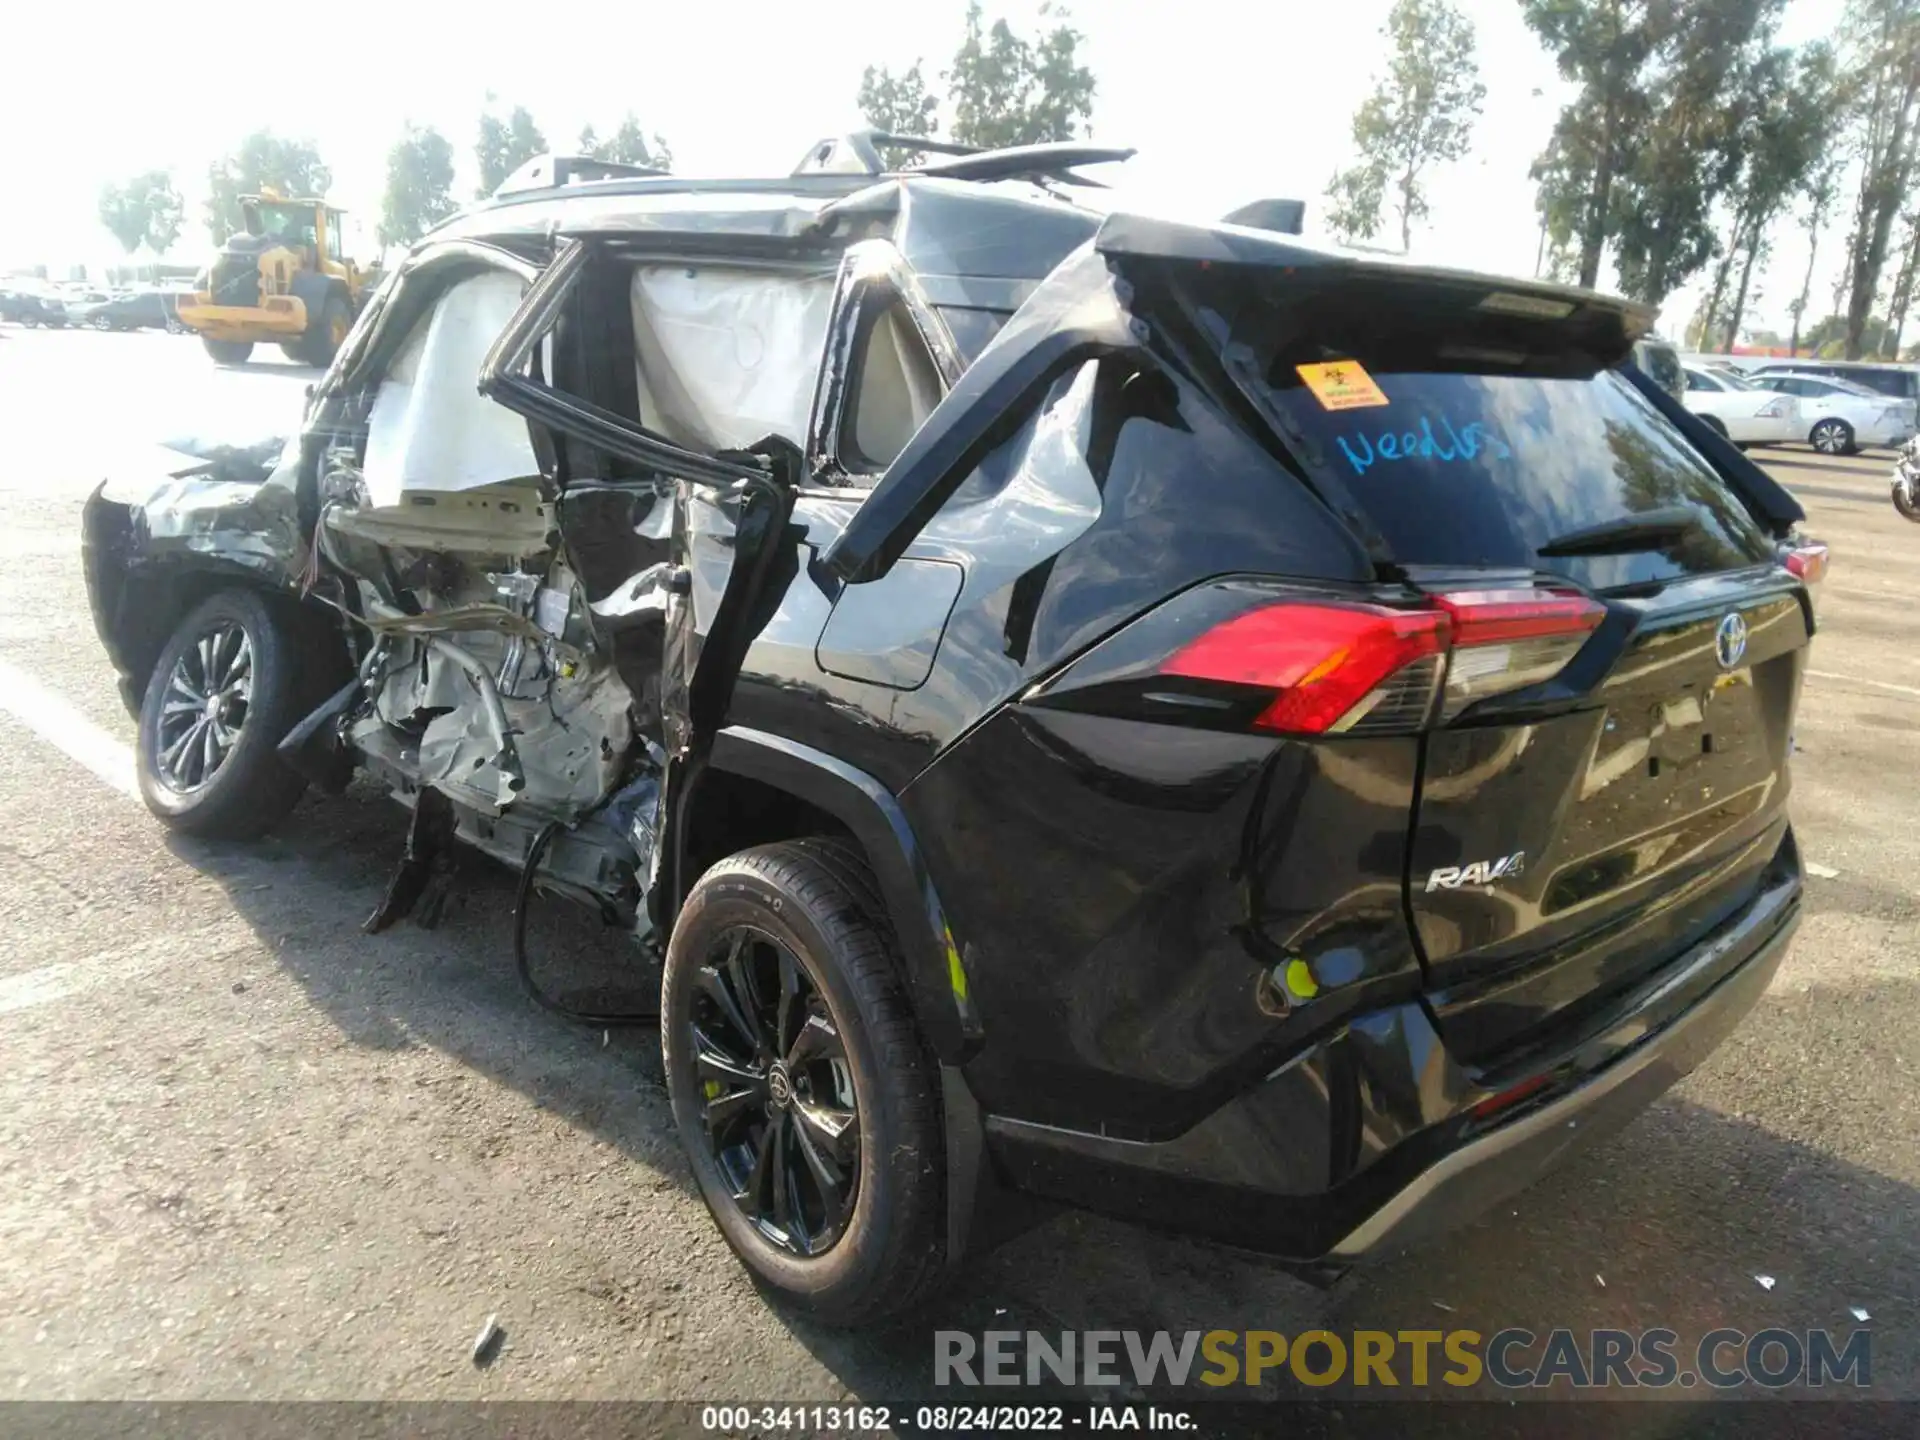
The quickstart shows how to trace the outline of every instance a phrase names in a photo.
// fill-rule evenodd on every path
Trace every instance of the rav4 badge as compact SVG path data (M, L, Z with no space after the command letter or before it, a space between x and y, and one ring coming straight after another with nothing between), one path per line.
M1516 878L1524 873L1525 854L1521 851L1490 861L1478 861L1463 867L1439 867L1430 872L1425 888L1427 894L1442 889L1456 889L1466 886L1485 886L1500 878Z

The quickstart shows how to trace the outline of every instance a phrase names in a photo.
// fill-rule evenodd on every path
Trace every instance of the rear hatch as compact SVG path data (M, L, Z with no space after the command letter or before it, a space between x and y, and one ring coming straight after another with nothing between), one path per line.
M1582 1014L1695 944L1752 899L1785 837L1791 726L1812 620L1805 590L1747 507L1658 407L1610 367L1627 354L1640 316L1610 301L1457 276L1370 266L1283 269L1164 263L1141 270L1160 284L1161 313L1219 362L1314 487L1366 534L1383 576L1406 584L1410 605L1447 616L1448 668L1424 720L1421 770L1407 850L1406 907L1448 1046L1465 1059L1497 1065L1579 1023Z

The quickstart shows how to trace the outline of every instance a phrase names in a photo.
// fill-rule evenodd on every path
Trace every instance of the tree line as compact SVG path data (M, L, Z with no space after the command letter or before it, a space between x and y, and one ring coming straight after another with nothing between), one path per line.
M1908 199L1920 154L1920 0L1849 0L1837 35L1793 48L1777 42L1787 0L1517 0L1523 18L1574 90L1531 169L1540 224L1540 269L1553 278L1593 287L1610 255L1623 293L1657 307L1695 277L1705 277L1704 298L1681 338L1698 348L1730 349L1761 294L1777 234L1787 226L1804 231L1809 256L1790 303L1791 337L1755 337L1854 357L1898 354L1920 274L1920 205ZM1395 225L1404 249L1426 208L1432 170L1467 153L1483 99L1472 23L1448 0L1396 0L1383 34L1390 59L1351 123L1357 163L1336 173L1328 191L1331 224L1346 239L1368 239ZM1842 274L1828 319L1807 326L1820 241L1843 216L1849 223Z
M1846 0L1845 23L1834 37L1790 48L1777 39L1787 0L1514 0L1573 92L1533 165L1542 274L1592 287L1609 257L1625 294L1655 306L1700 277L1705 296L1681 338L1701 348L1729 348L1765 291L1776 237L1789 226L1804 232L1809 257L1790 305L1793 344L1857 355L1898 353L1920 279L1920 204L1908 199L1920 157L1920 0ZM1410 249L1438 170L1468 154L1485 98L1473 23L1452 0L1395 0L1383 30L1385 64L1350 122L1355 162L1335 172L1327 191L1329 226L1347 241L1393 240ZM987 147L1069 140L1087 133L1097 88L1082 34L1063 10L1044 11L1041 30L1025 36L972 1L948 66L867 67L855 100L866 122L882 131ZM407 244L456 210L453 142L432 127L409 125L390 150L378 233L382 244ZM288 193L324 193L331 176L313 144L259 132L210 167L205 221L216 243L240 225L238 196L268 185ZM104 190L100 218L126 247L164 250L180 232L183 209L167 175L154 172ZM483 197L528 159L552 148L528 109L489 97L472 146ZM671 148L628 113L605 139L589 124L578 137L575 152L671 172ZM1847 221L1843 270L1827 318L1813 323L1813 273L1828 230ZM900 168L922 163L923 153L891 146L882 158Z
M315 143L261 130L247 136L233 151L210 164L203 220L216 246L243 227L241 197L269 188L287 196L325 196L333 178ZM437 128L409 123L387 154L387 175L377 234L381 245L408 245L461 207L455 196L455 148ZM175 244L184 226L184 204L168 173L154 170L102 188L97 208L100 221L130 255L143 246L158 254ZM487 196L520 165L552 148L526 107L516 105L502 116L492 95L478 121L474 152L480 182L474 198ZM604 139L590 123L581 132L571 153L671 172L672 152L659 134L647 134L630 111Z
M963 40L944 79L953 111L950 139L987 147L1072 138L1091 114L1095 80L1079 58L1083 39L1062 14L1048 31L1031 39L1016 35L1003 19L987 26L978 2L966 11ZM260 130L210 165L203 220L215 245L242 228L241 196L269 188L287 195L325 195L333 178L315 143ZM389 151L377 233L381 245L408 245L457 210L454 143L436 127L408 123ZM153 171L103 188L99 200L99 220L130 254L143 246L162 253L178 240L184 225L184 205L168 173ZM553 148L531 112L522 104L504 108L491 93L476 126L473 155L479 182L474 198L488 196L521 165ZM876 66L866 70L856 100L870 123L895 132L937 137L941 103L921 62L898 75ZM590 123L579 134L570 153L671 172L674 160L668 142L628 112L605 137ZM898 163L918 163L903 151Z

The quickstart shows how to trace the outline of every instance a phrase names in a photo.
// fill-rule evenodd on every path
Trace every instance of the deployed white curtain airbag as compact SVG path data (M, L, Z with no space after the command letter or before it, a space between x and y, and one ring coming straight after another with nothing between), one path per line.
M457 492L536 475L538 469L524 420L477 393L476 378L485 355L523 299L525 286L517 276L496 270L458 282L443 295L425 325L418 328L377 392L370 415L363 478L372 507L397 506L408 492Z
M631 288L642 423L678 442L710 448L743 448L774 433L804 446L817 373L823 353L834 288L832 274L810 277L678 265L637 267Z

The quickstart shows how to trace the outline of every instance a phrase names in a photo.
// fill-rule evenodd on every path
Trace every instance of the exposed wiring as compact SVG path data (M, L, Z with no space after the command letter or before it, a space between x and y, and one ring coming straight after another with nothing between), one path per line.
M551 821L539 831L529 846L517 888L513 927L514 958L519 976L530 997L543 1009L575 1022L606 1027L653 1023L659 1020L659 1008L621 1012L598 1012L576 1009L553 998L534 979L526 943L527 915L541 864L554 839L567 827L560 821Z

